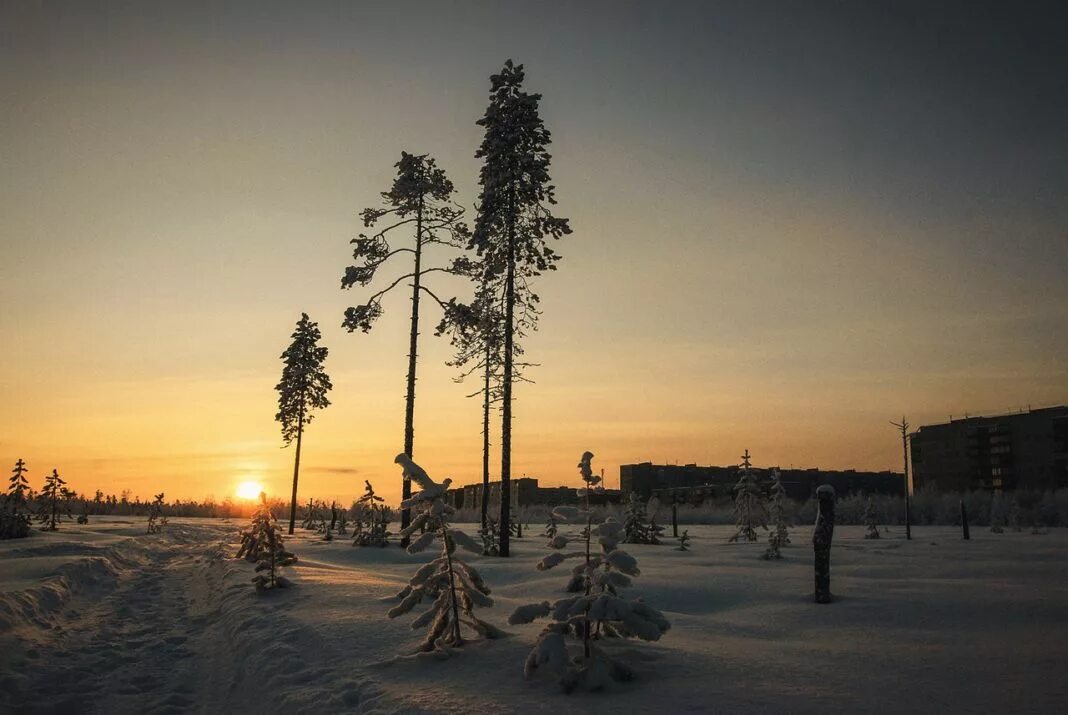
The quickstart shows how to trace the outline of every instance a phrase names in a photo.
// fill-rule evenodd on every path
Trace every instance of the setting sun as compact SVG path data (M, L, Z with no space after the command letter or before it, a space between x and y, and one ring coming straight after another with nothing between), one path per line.
M244 481L239 484L236 489L236 496L243 499L254 500L258 498L260 493L264 491L263 487L259 482L253 481Z

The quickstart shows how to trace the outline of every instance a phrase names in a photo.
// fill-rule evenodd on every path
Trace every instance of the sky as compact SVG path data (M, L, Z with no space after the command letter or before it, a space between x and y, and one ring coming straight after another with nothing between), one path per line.
M398 293L371 334L346 333L340 321L370 290L339 288L364 207L377 205L402 151L433 154L458 187L457 200L470 208L477 197L479 127L492 75L509 58L526 66L528 91L542 93L560 216L569 217L574 233L559 241L560 269L536 281L545 308L539 332L524 341L536 383L516 388L512 476L535 476L547 484L577 484L577 458L587 449L615 487L621 463L735 464L747 448L758 466L900 469L901 445L890 422L906 415L914 426L959 416L1068 403L1068 15L1057 3L805 2L8 2L0 12L0 462L28 461L34 486L54 467L79 491L223 499L242 481L260 481L271 494L288 494L293 459L274 420L281 354L302 311L320 323L334 402L307 427L302 458L301 495L349 499L370 479L389 500L399 495L408 322L406 297ZM481 478L480 402L447 364L449 346L432 335L438 316L428 305L421 340L414 457L432 476L469 484ZM438 294L466 295L467 285L435 280Z

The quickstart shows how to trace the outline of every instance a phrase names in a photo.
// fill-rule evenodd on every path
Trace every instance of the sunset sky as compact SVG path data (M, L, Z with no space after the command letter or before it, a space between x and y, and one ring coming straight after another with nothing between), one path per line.
M916 425L956 416L1068 402L1068 54L1064 13L1056 4L716 2L145 3L16 1L0 3L0 462L28 461L34 486L55 466L76 490L223 498L251 478L280 496L288 491L293 459L274 421L281 353L302 310L320 323L335 389L306 434L301 494L348 499L369 479L390 500L399 492L408 302L398 293L371 335L342 330L342 312L369 292L339 289L362 208L377 204L402 150L435 155L469 207L477 195L478 147L490 76L508 57L527 66L527 90L542 92L560 214L575 231L559 243L560 270L539 280L543 329L525 342L537 384L518 387L512 473L575 485L578 456L588 448L615 487L619 465L643 460L733 464L748 447L757 465L899 470L901 446L889 421L905 415ZM451 351L431 334L439 316L427 305L418 387L415 458L432 475L466 483L480 479L480 406L444 363ZM467 291L462 284L436 281L443 293Z

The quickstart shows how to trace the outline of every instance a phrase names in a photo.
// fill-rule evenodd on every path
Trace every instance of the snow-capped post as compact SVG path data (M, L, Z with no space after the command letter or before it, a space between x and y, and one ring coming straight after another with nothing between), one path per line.
M280 357L284 364L280 381L275 388L279 393L278 410L274 419L281 423L284 447L289 446L296 437L296 444L288 534L293 535L297 505L297 492L303 432L306 425L313 420L313 410L326 408L331 404L326 395L333 387L324 369L324 362L328 355L328 348L318 345L321 335L317 323L310 321L308 313L302 313L291 336L293 341Z
M265 493L261 492L260 501L249 528L241 533L241 544L235 557L252 562L257 562L256 573L252 580L257 590L261 592L266 590L289 586L289 581L279 573L282 567L289 566L297 561L297 557L285 549L282 531L268 505Z
M156 533L161 533L162 529L166 522L163 516L163 505L164 493L160 493L154 496L154 500L151 504L148 518L147 533L151 534Z
M791 543L787 526L785 512L785 490L781 482L779 470L774 470L774 480L769 492L768 506L772 527L768 537L768 547L763 555L763 559L776 559L781 558L780 548Z
M551 137L537 110L542 95L523 91L524 67L508 59L499 73L491 76L490 101L483 117L476 122L485 129L484 138L474 157L483 160L479 178L478 214L468 247L474 250L490 274L502 278L503 339L500 389L501 409L501 555L508 558L510 530L513 384L515 380L516 337L524 327L535 328L540 312L538 308L539 299L531 287L534 278L554 268L560 256L548 244L548 239L557 239L572 232L567 219L553 216L551 207L556 203L549 173L551 156L547 150Z
M963 498L960 501L960 514L962 526L963 540L970 540L970 535L967 510Z
M880 534L876 517L873 502L869 496L866 505L863 517L867 530L864 536L865 539L880 539Z
M456 511L444 499L452 480L446 477L440 485L433 481L422 468L411 460L407 454L400 453L394 461L402 466L404 480L415 482L421 489L402 502L401 507L418 512L400 536L409 538L421 528L426 528L417 539L412 540L407 548L409 554L425 550L435 539L441 541L441 555L418 569L398 596L402 600L387 613L391 619L407 613L425 598L433 600L431 607L412 622L412 629L430 625L427 634L420 647L421 651L446 651L464 643L460 625L465 625L483 638L497 638L503 635L500 630L475 616L474 608L493 606L490 591L476 570L454 555L457 546L473 553L480 553L480 548L468 535L457 529L449 529L447 517Z
M678 527L678 505L677 500L673 500L671 510L672 528L673 538L679 538Z
M406 381L404 438L404 453L412 458L414 450L414 414L421 296L426 294L443 308L446 304L423 283L427 275L438 272L453 273L451 266L424 266L424 251L435 246L457 250L467 237L467 227L461 221L465 209L453 200L454 186L445 173L428 154L416 155L403 151L395 166L397 174L389 191L382 192L383 205L378 208L366 208L360 213L364 227L376 229L372 234L361 234L349 242L355 245L353 257L357 263L347 267L340 286L346 290L355 285L365 287L373 281L379 269L397 254L409 253L413 264L399 271L401 275L373 294L361 305L347 308L342 325L351 333L358 329L367 334L383 312L381 299L396 287L410 280L411 296L408 366ZM396 234L414 228L414 236L410 245L392 248L388 240ZM410 511L406 509L402 511L402 531L410 524ZM410 497L410 481L402 483L402 499ZM409 542L405 536L400 545L405 548ZM386 225L382 228L378 223L384 219Z
M751 456L746 448L743 456L739 479L734 488L736 493L734 501L737 530L735 534L729 538L729 544L742 540L749 542L757 542L756 525L767 530L767 515L761 490L755 475L752 471L750 462Z
M818 509L813 536L815 581L815 602L821 604L831 603L832 599L830 588L830 555L834 526L835 498L835 489L827 483L817 488Z
M538 570L548 570L571 558L585 559L573 571L566 591L581 594L559 600L552 604L547 601L520 606L509 618L509 624L527 623L549 615L552 620L541 633L525 664L525 675L530 678L538 668L548 665L556 675L564 691L570 693L580 685L591 691L601 690L610 680L625 681L635 677L630 668L612 658L593 642L602 638L638 638L651 641L658 640L671 626L663 615L640 599L628 600L619 597L617 589L631 586L630 577L640 575L636 559L617 547L623 534L623 525L610 517L594 528L587 508L585 515L575 508L559 507L553 511L557 519L585 518L585 550L566 553L554 552L542 559L537 566ZM591 453L585 452L579 465L583 478L589 483ZM569 653L568 636L582 642L582 653ZM590 554L590 541L596 534L602 552L595 556ZM577 577L580 587L573 587ZM591 627L595 620L597 625L596 631Z

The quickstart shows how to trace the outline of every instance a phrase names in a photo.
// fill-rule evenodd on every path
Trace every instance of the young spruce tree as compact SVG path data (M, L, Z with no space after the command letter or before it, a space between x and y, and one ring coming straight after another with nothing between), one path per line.
M58 524L62 517L61 502L65 497L66 493L65 482L54 468L52 473L46 476L45 483L40 495L42 501L39 507L37 518L43 524L42 530L56 531Z
M283 534L267 502L266 494L261 492L259 505L253 515L251 524L241 535L241 543L235 558L243 558L247 561L257 563L256 574L252 580L258 592L290 585L289 581L280 574L280 568L291 565L297 561L297 557L285 549Z
M166 518L163 514L164 493L160 493L154 496L154 500L150 506L150 510L148 520L147 533L162 533L163 528L167 522Z
M866 527L866 531L864 537L866 539L881 539L878 523L872 499L869 497L867 501L863 515L864 522Z
M424 600L430 600L432 605L412 622L412 629L430 626L420 647L421 651L445 651L463 644L462 624L484 638L497 638L503 635L500 630L475 615L473 608L493 606L489 589L475 569L458 558L456 546L477 554L482 550L465 532L448 527L448 517L455 511L444 499L451 480L447 478L440 484L433 481L424 470L405 454L399 454L395 461L402 466L404 480L416 482L421 489L402 502L401 507L415 510L417 514L407 528L401 532L402 537L410 537L420 529L425 531L407 546L408 553L422 552L436 540L442 545L439 556L419 568L398 596L402 600L387 613L390 619L406 614Z
M9 482L9 487L0 505L0 539L23 538L29 536L31 529L31 520L28 507L28 496L30 492L30 486L26 476L27 470L25 462L20 457L15 464Z
M317 323L311 321L306 313L302 314L292 335L293 341L281 356L284 363L281 379L276 388L279 394L279 409L274 419L281 423L283 440L286 447L296 438L296 446L288 534L293 535L296 517L298 480L304 426L313 420L313 410L325 408L330 405L327 394L333 387L324 369L324 363L329 349L318 345L321 335Z
M741 467L739 480L734 488L735 494L735 511L737 531L728 541L733 543L742 540L749 542L757 541L756 526L767 529L767 514L762 493L755 474L751 469L750 456L746 449Z
M549 245L547 239L556 239L571 232L567 219L554 217L550 208L555 203L554 188L550 183L549 168L551 157L546 148L552 140L539 115L538 105L542 95L523 92L524 68L508 59L500 73L491 76L490 102L483 117L476 123L485 129L484 139L475 157L483 160L479 181L478 214L469 247L475 250L483 262L489 284L502 286L503 336L501 374L501 556L509 556L510 509L511 505L512 395L515 372L517 315L525 313L532 327L536 325L538 296L530 288L531 281L546 270L554 270L559 257Z
M446 303L423 283L427 274L456 272L452 265L427 267L424 263L426 249L435 246L456 249L461 248L468 231L462 220L464 209L452 199L456 188L430 155L414 155L403 152L397 165L397 175L390 190L381 194L385 206L364 209L361 214L364 226L375 231L352 240L356 264L348 267L342 279L343 290L356 285L364 287L371 283L379 269L393 257L402 253L409 253L413 264L383 288L374 293L361 305L346 309L343 326L351 332L357 329L367 333L383 312L381 299L394 288L409 280L412 288L404 434L404 453L412 457L414 450L414 413L420 313L420 299L424 293L442 307ZM411 245L392 247L389 242L394 231L415 229ZM410 511L404 508L401 515L402 530L410 523ZM410 482L403 482L402 497L406 500L410 495Z

